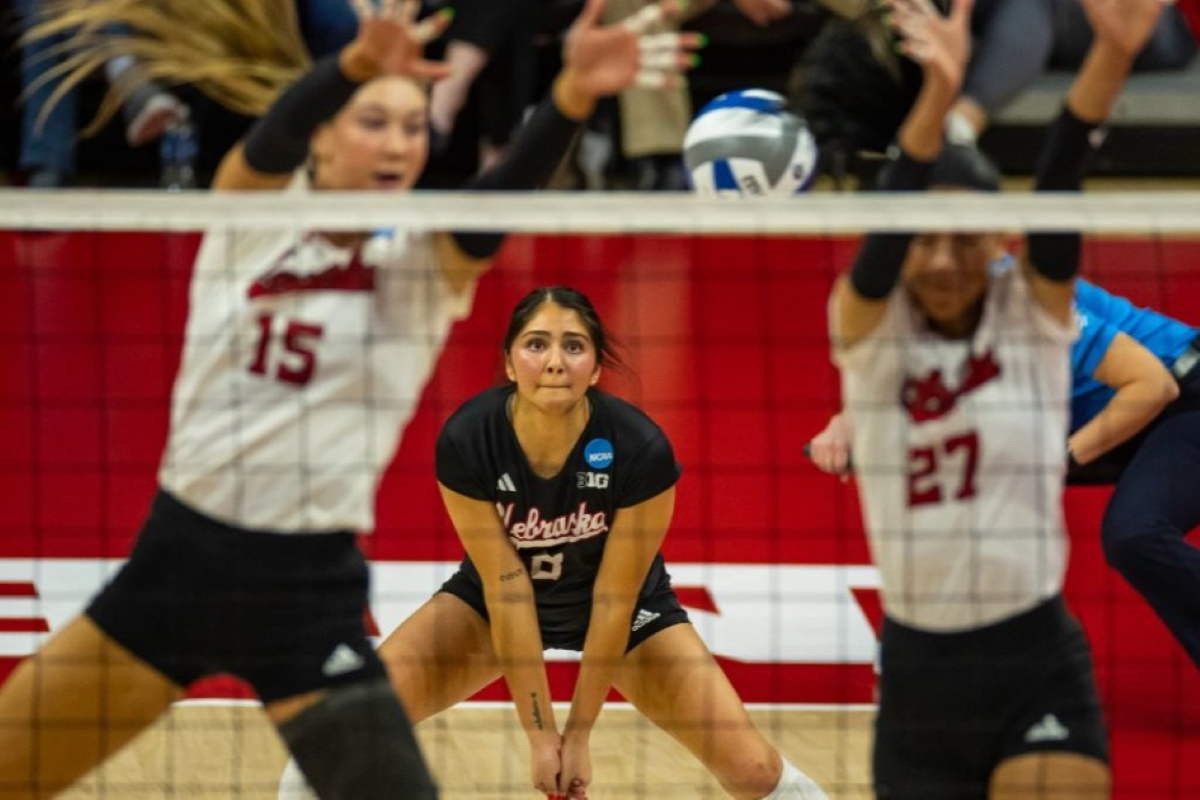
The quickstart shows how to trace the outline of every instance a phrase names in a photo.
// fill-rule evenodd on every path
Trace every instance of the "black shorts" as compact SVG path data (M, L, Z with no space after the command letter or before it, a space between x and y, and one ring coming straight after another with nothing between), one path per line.
M882 637L880 696L873 761L875 790L879 800L913 799L985 800L992 771L1004 760L1030 752L1070 752L1108 762L1107 733L1099 701L1088 644L1078 623L1068 612L1060 596L1018 616L978 630L951 634L928 633L885 619Z
M657 633L671 626L689 622L688 616L667 580L663 580L650 592L639 597L631 618L629 639L626 649L626 654ZM482 586L471 578L460 568L443 585L439 590L457 597L466 603L487 622L489 618ZM582 607L579 612L580 627L573 631L565 633L553 633L542 630L543 648L582 651L590 617L590 608Z
M91 603L85 613L112 639L182 687L211 674L230 673L248 682L265 702L340 685L385 677L385 671L366 636L364 616L368 600L369 571L352 533L285 534L248 531L225 525L195 511L160 490L127 563Z

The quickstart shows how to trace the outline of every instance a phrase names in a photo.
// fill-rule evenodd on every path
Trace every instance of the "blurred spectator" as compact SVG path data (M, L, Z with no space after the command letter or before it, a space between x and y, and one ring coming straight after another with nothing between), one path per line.
M28 186L43 188L65 186L74 182L76 171L76 147L79 136L77 90L55 71L65 56L56 49L70 36L70 30L23 42L21 52L21 74L23 89L23 100L19 167L26 173ZM134 73L139 69L134 58L126 56L108 60L105 65L106 76L115 87L127 82L140 84L138 90L128 93L122 106L126 121L126 140L131 147L141 146L161 136L171 123L187 116L187 108L177 99L152 82L139 80ZM18 0L17 8L22 30L28 32L41 21L38 0ZM116 36L123 35L124 29L114 25L110 33Z
M486 168L497 161L529 105L535 100L534 0L454 0L455 20L444 36L443 58L452 68L451 76L431 85L429 109L434 156L446 151L460 115L471 105L478 124L479 140L478 155L479 167ZM314 59L340 49L355 35L357 19L348 0L296 0L302 34ZM447 0L426 0L422 13L430 13L451 5Z
M863 155L883 153L892 141L920 88L921 74L917 65L896 53L892 32L883 21L882 10L877 6L857 18L832 20L820 32L802 55L789 92L792 110L804 116L819 145L823 172L832 175L839 184L850 174L864 179L871 174L877 162Z
M920 72L910 60L896 54L893 35L882 22L883 11L876 3L856 19L836 20L826 26L802 57L791 92L792 108L805 116L822 150L822 170L838 179L848 174L869 177L878 161L870 156L885 152L920 87ZM1078 0L976 0L973 18L976 44L963 91L964 97L947 120L948 136L955 141L972 141L985 129L989 118L1048 68L1076 69L1091 43L1091 31ZM1197 42L1181 9L1196 15L1200 0L1180 0L1181 6L1167 8L1146 48L1135 63L1135 70L1185 68L1197 52ZM878 88L884 82L895 88L884 94Z
M58 81L39 81L45 71L57 63L51 52L66 36L61 35L23 44L21 50L21 74L24 91L18 167L27 174L27 185L34 187L54 187L71 184L76 173L75 142L77 131L76 97L74 92L66 94L43 116L43 110L59 85ZM17 0L17 9L23 31L32 26L38 0Z
M188 118L190 113L188 108L182 101L155 82L137 78L135 74L138 69L136 59L128 55L111 58L105 65L105 75L111 85L116 86L127 80L136 85L122 105L122 109L126 124L125 135L127 143L132 147L139 147L158 139L174 124Z
M682 143L693 114L687 82L685 78L674 85L652 86L636 86L619 93L618 103L621 137L621 152L632 168L632 188L638 190L687 190L688 183L681 159ZM605 22L614 22L629 18L650 4L651 0L609 0L605 10ZM715 0L699 0L688 5L684 18L655 23L660 33L678 32L680 23L707 11L715 4ZM773 7L781 2L787 6L787 0L744 0L757 8L761 1Z
M1074 71L1080 66L1091 44L1092 35L1087 17L1079 0L976 0L972 17L974 48L960 100L952 111L948 123L948 133L955 141L972 141L984 131L993 116L1048 68ZM1171 6L1165 9L1153 34L1134 65L1135 71L1180 69L1187 66L1197 52L1197 41L1179 8Z
M535 96L535 71L534 28L535 0L455 0L456 18L447 32L444 59L452 69L450 77L435 83L431 88L429 111L435 146L445 147L455 127L458 118L470 100L477 103L480 167L486 169L497 161Z
M313 58L318 59L327 54L340 50L355 37L358 27L358 18L349 0L296 0L296 7L301 33Z

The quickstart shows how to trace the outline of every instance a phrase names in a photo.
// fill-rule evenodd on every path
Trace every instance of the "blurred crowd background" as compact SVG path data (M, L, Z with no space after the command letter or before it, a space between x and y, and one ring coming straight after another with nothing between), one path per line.
M633 90L598 109L574 157L560 171L555 188L677 190L687 188L679 155L683 136L694 110L726 90L753 87L777 90L808 120L822 147L823 170L839 185L851 184L870 170L871 154L887 145L920 73L894 52L874 0L697 0L690 4L681 27L705 33L709 42L685 87ZM251 120L219 105L190 86L145 85L96 131L89 130L108 88L139 69L134 58L115 58L42 114L56 83L45 76L57 61L52 42L21 43L43 0L16 0L0 9L0 185L146 187L181 184L178 170L163 161L189 161L183 186L206 186L221 155L245 132ZM435 154L423 182L429 188L452 188L501 153L526 108L544 93L556 67L562 34L582 6L582 0L456 0L454 25L429 53L454 65L454 76L433 89L430 103ZM977 0L973 19L976 47L963 110L946 123L950 136L977 140L1009 176L1030 173L1043 126L1056 114L1067 78L1087 44L1086 21L1074 0ZM1200 61L1196 58L1200 0L1177 0L1141 59L1118 113L1099 174L1190 179L1200 175ZM295 0L303 41L315 57L335 51L352 37L356 22L348 0ZM637 11L647 0L609 0L607 14L614 21ZM444 0L424 0L427 13L449 4Z

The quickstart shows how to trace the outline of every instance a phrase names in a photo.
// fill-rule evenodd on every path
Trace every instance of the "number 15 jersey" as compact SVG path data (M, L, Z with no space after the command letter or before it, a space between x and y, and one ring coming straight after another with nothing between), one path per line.
M1035 303L1023 273L1016 268L991 277L980 322L970 339L948 339L931 330L903 286L891 292L883 319L867 337L834 354L842 376L843 403L853 429L852 449L862 509L875 562L881 573L884 610L896 621L921 629L950 632L978 628L1022 612L1061 591L1067 551L1061 504L1069 419L1071 327L1058 323Z
M193 270L184 352L172 399L171 430L160 472L160 486L188 505L215 519L243 528L293 533L372 529L377 484L398 445L401 431L413 414L453 323L470 310L472 292L455 293L443 278L429 233L397 231L377 234L358 247L339 247L317 234L285 229L211 230L204 239Z

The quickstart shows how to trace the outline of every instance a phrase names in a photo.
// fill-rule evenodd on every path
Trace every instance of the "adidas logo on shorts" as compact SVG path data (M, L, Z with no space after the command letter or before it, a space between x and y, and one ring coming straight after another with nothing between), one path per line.
M364 658L343 642L335 648L322 666L322 673L326 676L331 677L354 671L363 667L365 663Z
M1026 742L1032 743L1050 741L1062 741L1067 739L1070 734L1069 730L1062 724L1054 714L1046 714L1041 720L1029 728L1024 738Z
M643 627L661 616L659 612L653 612L643 609L638 611L633 623L631 630L635 632L639 630Z

